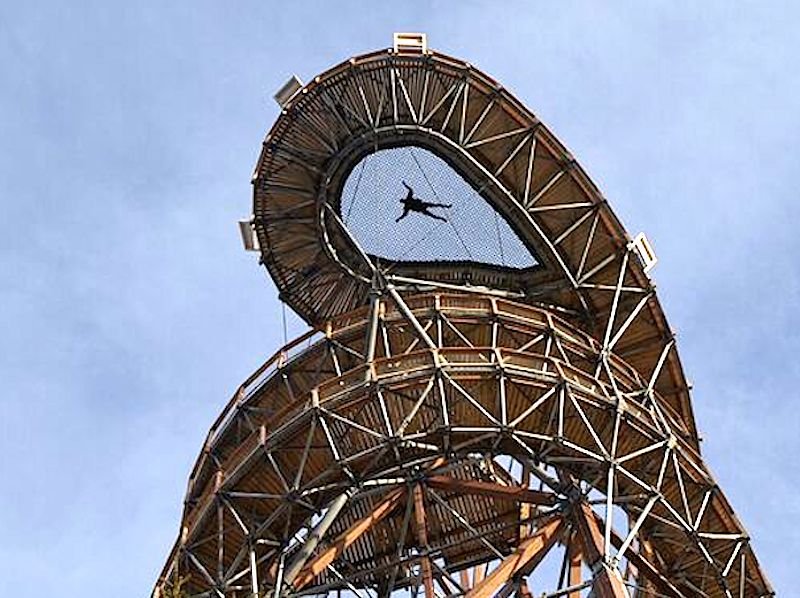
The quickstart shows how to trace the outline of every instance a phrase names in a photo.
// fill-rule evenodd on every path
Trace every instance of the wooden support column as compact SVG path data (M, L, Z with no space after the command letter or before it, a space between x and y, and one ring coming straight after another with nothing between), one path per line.
M626 551L626 558L635 565L639 573L643 575L660 593L670 598L686 598L686 595L677 588L673 583L663 576L655 566L647 558L632 550ZM622 545L623 539L616 532L612 530L611 537L611 542L617 549ZM653 555L652 548L648 540L644 542L643 550L651 559ZM602 524L602 519L596 513L592 513L597 525Z
M489 598L500 588L509 582L515 574L524 568L529 570L535 567L544 557L555 543L559 536L563 526L563 520L559 517L541 525L532 535L519 545L513 553L501 561L491 574L480 582L476 582L473 588L466 594L465 598Z
M569 563L568 586L577 586L583 581L582 577L582 554L579 543L577 539L568 546L569 552ZM580 590L576 591L573 591L568 594L568 598L580 598Z
M645 541L642 548L647 558L632 550L626 551L626 558L635 565L639 573L643 575L660 593L670 598L686 598L685 594L678 589L671 581L664 577L650 561L652 557L652 547L649 541ZM593 527L599 535L600 526L606 525L603 519L583 502L581 509L582 517L575 517L576 513L572 513L580 530L581 519L587 519L595 522ZM570 475L559 472L559 479L567 487L577 488L576 482ZM623 545L623 539L612 528L610 537L612 545L618 549ZM585 557L586 562L593 566L593 562L589 557ZM604 551L600 550L599 554L602 557Z
M471 584L468 569L464 569L460 571L460 584L464 590L468 590L471 588Z
M518 532L518 539L521 541L528 536L532 525L528 522L532 511L530 503L525 502L520 504L519 509L519 519L521 523ZM527 461L522 464L521 487L527 490L529 489L531 476L530 465ZM554 495L552 499L556 499Z
M472 586L473 588L477 585L482 582L484 577L486 577L486 564L482 565L475 565L472 569Z
M479 584L484 580L487 567L487 564L480 564L473 567L473 582L472 586L473 588Z
M426 598L435 598L432 570L430 559L427 553L428 549L427 526L425 514L423 488L418 482L414 487L413 493L415 512L415 521L418 545L420 550L425 552L421 558L421 565Z
M578 534L581 540L584 555L593 573L593 590L597 598L630 598L620 576L605 562L604 557L605 552L603 535L601 531L595 514L587 503L583 502L574 505L572 512Z

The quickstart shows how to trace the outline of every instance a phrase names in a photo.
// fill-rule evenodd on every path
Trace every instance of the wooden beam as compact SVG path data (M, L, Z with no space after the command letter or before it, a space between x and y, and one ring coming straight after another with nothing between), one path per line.
M641 554L629 549L625 554L626 558L637 568L638 572L643 574L655 587L660 593L670 598L686 598L686 595L660 573L657 567ZM614 547L619 549L623 542L623 538L613 530L611 532L611 542ZM653 554L651 544L648 540L644 540L642 544L644 552L649 555ZM605 524L600 516L589 508L588 508L597 526Z
M589 565L593 566L604 558L603 539L603 535L598 524L598 518L589 505L583 501L574 506L572 512L579 538L581 542L586 560Z
M582 555L579 542L573 541L567 548L569 552L569 567L568 586L570 587L579 585L583 581L582 577ZM580 598L580 591L579 590L568 593L568 598Z
M523 503L551 506L557 503L557 497L551 493L531 490L520 486L507 486L495 483L476 480L463 480L447 476L432 476L426 479L426 484L437 489L460 492L459 493L485 496Z
M685 594L682 592L659 572L658 568L653 565L644 556L634 551L630 550L626 552L626 556L638 569L661 593L670 598L686 598ZM599 534L599 526L605 525L604 520L585 503L582 503L582 512L589 514L594 522L594 527ZM559 480L567 487L577 488L575 479L570 475L559 472ZM611 533L611 543L618 550L624 541L612 528ZM643 548L646 554L652 554L652 547L649 541L644 541ZM592 565L595 563L586 558L587 562ZM603 551L599 551L602 558Z
M572 513L578 535L580 537L584 555L593 572L593 590L597 598L628 598L629 595L620 576L616 575L604 560L604 539L598 523L598 517L586 502L581 502L572 508Z
M381 502L374 507L369 514L356 522L347 530L338 536L331 545L310 561L302 568L291 584L297 589L301 589L308 584L360 537L392 512L401 502L406 495L405 488L398 488L388 493Z
M490 598L499 588L508 583L515 574L524 568L533 568L542 560L555 543L559 536L563 526L563 519L557 517L542 525L528 538L518 546L514 552L500 562L490 575L474 586L470 591L466 593L465 598Z
M518 542L524 540L529 534L531 527L529 521L532 509L531 508L530 503L524 502L519 505L519 518L520 522L526 522L520 524L518 531ZM528 489L530 485L531 475L531 466L529 462L525 461L522 465L521 484L520 484L522 488Z
M460 572L460 584L464 590L468 590L471 588L471 584L468 569L462 569Z
M415 513L415 520L418 544L420 550L424 552L421 559L421 565L426 598L436 598L434 590L432 569L429 557L427 553L428 548L427 527L424 505L423 489L421 484L417 483L414 487L413 494Z
M658 570L646 557L628 548L624 556L637 568L637 572L643 575L649 583L641 584L644 589L649 589L650 583L657 589L659 593L670 598L686 598L686 595L682 592L666 578ZM622 545L623 540L616 532L612 531L611 542L617 549ZM645 541L643 547L646 552L653 553L649 542Z
M479 564L473 567L473 580L472 587L474 587L481 583L485 577L485 573L487 568L487 563Z

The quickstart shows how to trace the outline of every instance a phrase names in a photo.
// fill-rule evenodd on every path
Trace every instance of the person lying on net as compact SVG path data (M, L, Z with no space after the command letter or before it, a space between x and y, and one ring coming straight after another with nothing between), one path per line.
M399 200L403 205L403 213L395 220L398 222L407 216L411 211L423 214L437 220L446 221L444 217L432 213L427 209L432 207L447 208L451 208L452 204L433 203L424 201L414 196L413 188L407 185L405 181L402 181L403 186L407 189L407 194L405 198Z

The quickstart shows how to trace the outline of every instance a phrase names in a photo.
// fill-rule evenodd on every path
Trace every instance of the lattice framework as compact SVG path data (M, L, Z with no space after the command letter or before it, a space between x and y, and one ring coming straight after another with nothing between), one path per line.
M293 596L341 594L381 598L405 592L430 598L532 596L765 596L773 594L753 552L747 534L702 459L686 381L672 334L636 247L588 176L546 127L503 88L467 63L433 52L379 52L350 59L287 96L283 113L268 135L254 175L254 219L262 259L286 301L315 328L280 351L242 385L213 426L189 480L181 531L156 587L156 596L179 592L192 596ZM521 271L479 263L385 262L366 252L345 224L341 193L351 169L372 152L397 147L421 147L446 161L517 233L541 265Z
M289 360L283 352L239 392L213 430L190 481L185 531L165 578L191 573L197 595L224 595L285 583L287 594L306 595L351 587L386 594L400 588L436 584L434 595L462 590L473 597L521 587L526 569L510 565L523 552L529 566L559 543L581 547L580 562L548 590L554 595L569 588L622 584L639 585L672 596L746 591L744 595L760 595L766 586L744 532L696 451L676 434L681 420L650 385L656 371L645 378L613 354L603 357L602 345L549 312L501 299L439 294L408 298L387 291L388 298L377 297L369 309L333 321L319 340ZM464 587L461 571L479 571L491 561L494 574ZM511 458L526 470L515 478L501 462ZM435 509L437 525L423 526L412 522ZM463 496L480 497L481 502L465 505ZM343 574L341 562L361 571ZM396 569L403 563L417 563L401 574ZM472 538L462 557L456 549ZM663 574L663 562L670 563L669 578ZM328 538L319 552L317 537ZM594 362L604 364L596 377Z

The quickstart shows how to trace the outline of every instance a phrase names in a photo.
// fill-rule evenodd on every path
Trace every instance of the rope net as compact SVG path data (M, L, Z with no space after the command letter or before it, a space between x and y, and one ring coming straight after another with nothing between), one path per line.
M344 184L341 197L341 214L344 223L355 239L367 253L389 262L418 262L467 261L514 269L523 269L536 266L538 262L504 218L454 169L431 151L414 146L379 150L366 156L352 169Z

